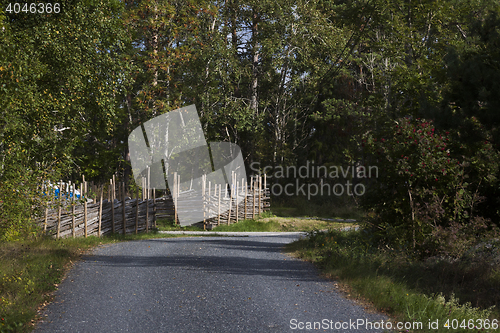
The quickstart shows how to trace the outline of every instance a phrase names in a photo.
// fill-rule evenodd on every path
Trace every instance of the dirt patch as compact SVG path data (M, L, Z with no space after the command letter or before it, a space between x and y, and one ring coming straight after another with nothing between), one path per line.
M353 223L349 223L330 221L326 221L318 219L305 219L289 217L271 217L267 218L260 219L257 221L266 223L269 222L273 222L278 223L283 231L307 231L329 229L333 228L337 229L357 226Z

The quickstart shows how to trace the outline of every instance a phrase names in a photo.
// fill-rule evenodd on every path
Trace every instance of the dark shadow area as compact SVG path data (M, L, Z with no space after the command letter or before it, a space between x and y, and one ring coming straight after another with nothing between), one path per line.
M220 236L222 237L207 235L206 236L194 238L188 238L189 241L196 242L213 244L215 246L231 250L257 251L272 252L283 252L284 246L289 243L297 239L297 237L286 235L270 235L255 237L256 236L238 237L236 241L234 237L228 236ZM145 242L171 242L172 238L158 238L152 239L142 240ZM264 237L271 241L257 241L255 238L261 239Z
M200 240L200 242L212 244L215 246L232 251L236 250L247 251L279 252L282 252L284 243L263 242L251 240L253 238L247 237L249 238L243 238L239 241L235 240L223 239L204 239ZM284 236L266 236L266 238L276 237L277 239Z
M307 281L326 281L318 276L318 273L314 266L308 263L283 257L282 259L256 258L235 255L237 251L247 252L252 251L275 253L281 252L283 244L279 243L252 241L240 241L220 239L196 239L196 244L191 244L192 248L186 249L186 254L173 253L167 256L113 255L94 255L83 258L96 265L123 267L169 267L187 270L200 270L215 274L246 275L255 275L270 276ZM155 240L147 240L144 242L157 241L163 241L160 239ZM225 253L232 255L223 255Z

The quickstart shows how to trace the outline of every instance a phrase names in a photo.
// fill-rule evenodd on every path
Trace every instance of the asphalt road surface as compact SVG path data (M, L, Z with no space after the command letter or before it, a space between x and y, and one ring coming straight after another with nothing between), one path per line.
M294 241L295 235L239 237L194 237L154 239L119 243L99 248L76 264L59 287L53 303L48 306L42 314L44 319L38 323L35 332L253 332L295 332L299 331L354 332L364 331L376 322L388 319L381 314L369 314L360 306L342 297L336 290L333 282L320 278L313 265L290 257L281 252L283 244Z

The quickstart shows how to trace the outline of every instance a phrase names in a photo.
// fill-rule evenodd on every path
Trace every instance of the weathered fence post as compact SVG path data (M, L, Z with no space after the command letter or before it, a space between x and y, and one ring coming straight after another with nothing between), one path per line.
M83 177L84 187L84 234L86 238L87 236L87 215L87 181L86 183Z
M174 224L178 224L177 217L177 190L178 186L177 181L177 172L174 172L174 181L173 188L171 192L172 198L172 200L174 204Z
M123 231L123 235L126 235L126 210L125 203L125 182L122 182L121 186L122 198L122 213Z
M263 200L263 206L266 201L264 200L267 199L267 176L268 175L264 174L264 178L263 195L264 197L263 198L264 202ZM264 205L263 207L263 212L264 210Z
M146 210L146 233L150 232L149 231L149 208L150 190L150 169L148 165L147 172L147 179L146 183L147 195L146 201L147 199Z
M139 188L137 185L136 190L136 203L135 220L135 232L137 235L138 231L138 227L139 205Z
M46 232L47 228L48 212L48 207L46 207L45 210L44 226L44 233Z
M84 187L82 186L84 186L83 182L81 182L80 187L80 200L83 200L83 193L84 193L83 191ZM77 225L80 225L81 223L80 221L80 224L77 220Z
M74 238L76 237L76 233L75 212L75 201L76 191L75 184L73 184L73 192L71 197L72 215L72 237Z
M248 189L248 185L245 179L245 190L244 207L244 219L247 219L247 203Z
M111 180L110 179L111 191L111 202L112 220L112 232L114 235L115 231L115 213L114 209L115 191L115 176L114 174Z
M228 216L227 225L230 225L231 214L232 208L233 189L231 187L229 202L229 207Z
M258 202L259 206L258 210L259 216L261 213L261 204L262 188L262 178L260 175L258 178L259 184L258 182L259 190L259 198Z
M59 239L60 235L61 220L62 204L62 180L60 180L59 192L59 196L58 201L59 201L58 208L58 216L57 233L57 237L55 238Z
M237 180L236 183L236 207L235 211L236 215L236 223L240 222L239 221L238 212L239 214L238 205L239 207L238 198L239 198L238 191L238 184L239 184Z
M206 179L206 175L202 175L202 192L203 210L203 229L206 230L206 213L205 215L206 209L206 198L205 194L206 188L205 190L206 182L205 184Z
M264 174L264 188L263 186L264 194L265 194L267 187L267 176L268 175Z
M98 226L98 237L101 237L101 233L102 215L102 208L103 198L104 186L102 186L100 190L100 200L99 209Z
M211 181L208 181L208 194L207 205L207 209L206 209L208 213L207 215L210 216L211 200Z
M155 188L152 189L153 193L153 223L155 229L157 227L156 222L156 197Z
M47 229L48 211L48 206L46 206L45 209L44 226L44 233L45 233ZM48 197L48 191L46 183L42 183L42 194L45 188L46 194Z
M219 184L218 199L218 219L217 224L219 227L220 223L221 205L221 186L223 185Z
M252 210L252 219L256 218L255 217L255 209L256 197L255 199L256 193L256 179L255 181L253 177L252 178L253 195Z

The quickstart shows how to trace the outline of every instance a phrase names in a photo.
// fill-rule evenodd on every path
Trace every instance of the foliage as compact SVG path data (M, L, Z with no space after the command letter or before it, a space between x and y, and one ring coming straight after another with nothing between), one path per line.
M481 211L494 223L498 221L498 114L498 32L500 7L497 2L489 0L403 2L396 0L353 1L235 1L181 0L166 2L156 1L87 0L77 3L62 0L60 13L34 15L25 12L0 14L0 123L0 181L7 211L7 203L12 201L12 220L25 220L30 202L16 203L6 193L15 188L37 200L35 184L43 179L80 178L83 173L89 181L104 182L114 174L128 183L131 175L127 138L131 130L153 117L184 105L196 103L207 141L232 141L241 145L246 165L258 161L267 166L303 165L312 159L320 166L380 163L381 178L366 182L371 192L363 198L365 208L375 208L379 225L401 246L421 244L431 231L454 222L463 224ZM411 145L393 143L394 124L405 116L431 118L440 137L426 137ZM390 140L376 149L361 140L372 137ZM327 198L325 206L337 204Z
M498 126L499 126L498 112L500 67L498 61L500 54L500 8L497 4L482 16L477 15L472 22L466 37L463 42L456 47L448 49L448 53L444 58L443 64L447 74L442 79L447 83L443 90L441 102L427 108L426 114L434 119L440 129L449 131L453 136L453 140L461 143L460 153L467 156L476 154L484 142L490 142L493 148L474 162L480 168L496 163L500 151ZM483 202L477 206L484 216L498 222L500 215L498 208L498 174L498 169L490 168L487 179L482 178L478 175L472 173L471 178L477 179L482 182L483 188L480 193L485 197Z
M40 196L38 184L43 173L39 172L25 173L23 169L9 168L4 174L7 179L0 184L0 242L18 240L23 238L36 236L37 230L31 219L35 215L39 213L39 209L47 199Z
M125 77L118 60L115 55L120 48L122 32L117 31L121 5L119 1L87 1L79 3L62 2L60 13L41 14L6 12L2 20L2 29L0 36L0 123L0 174L2 209L2 227L0 233L8 239L14 239L22 234L21 229L29 230L30 218L35 212L31 211L34 204L46 200L41 195L40 185L45 181L55 182L63 177L80 176L80 172L93 176L96 170L110 164L113 159L107 151L113 122L116 118L116 96Z
M335 201L332 197L327 195L323 196L318 195L311 197L311 200L304 200L304 196L287 196L283 198L276 198L272 200L271 209L277 216L290 217L318 217L330 219L332 218L343 219L352 219L359 221L363 219L364 215L363 211L350 196L339 197L335 196Z
M470 141L476 141L493 140L498 150L498 126L500 119L496 111L500 106L499 102L500 98L500 65L499 61L500 53L500 8L495 11L491 11L483 18L474 20L466 39L459 47L449 49L444 61L447 70L444 79L450 84L443 92L443 100L436 109L431 110L437 113L436 119L442 127L452 128L460 131L462 136Z
M131 173L127 140L130 131L153 117L184 105L197 104L207 141L231 141L240 144L246 164L259 160L263 166L302 165L313 159L317 166L346 165L378 166L378 178L365 180L367 193L359 199L369 214L370 236L338 251L339 258L358 258L382 244L392 248L457 258L486 234L493 234L500 218L499 199L499 49L500 5L492 0L401 1L397 0L343 1L304 0L282 1L231 0L224 2L198 0L156 1L87 0L78 2L64 0L58 14L7 13L3 4L0 13L0 241L15 240L36 235L30 221L49 200L38 187L43 181L85 177L102 183L114 174L128 182ZM331 198L320 198L314 204L293 198L279 199L305 215L361 217L358 208Z
M495 225L491 226L491 221L487 220L482 217L474 217L471 221L465 224L461 224L453 221L448 227L439 226L433 230L431 238L423 245L428 253L438 254L444 257L451 258L459 258L465 255L472 248L482 243L489 242L496 239L500 236L500 231Z
M143 0L141 1L125 1L126 9L123 22L123 28L129 36L129 42L124 56L129 65L133 69L132 74L133 80L128 88L128 100L124 100L128 109L129 121L137 123L176 108L182 105L182 95L187 88L183 83L186 74L183 70L195 56L200 43L199 16L206 10L204 1L195 0L186 0L166 2Z
M422 119L412 120L408 118L401 118L383 133L369 133L364 140L367 150L377 158L371 161L379 167L379 176L371 181L369 189L361 199L365 208L373 211L376 215L372 222L393 244L409 249L409 244L414 249L417 244L421 244L438 226L447 227L452 223L467 224L475 214L474 207L480 199L481 182L496 181L491 176L499 165L496 159L486 163L493 150L491 143L485 142L481 144L475 154L471 156L457 155L454 142L450 140L449 132L440 132L435 129L433 122ZM468 178L472 173L476 177L472 179Z

